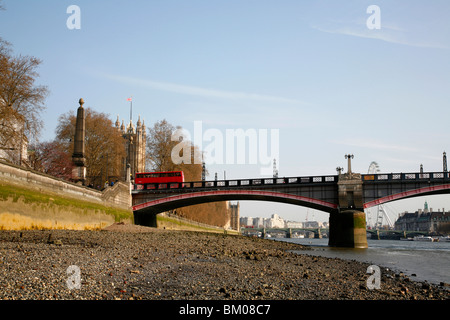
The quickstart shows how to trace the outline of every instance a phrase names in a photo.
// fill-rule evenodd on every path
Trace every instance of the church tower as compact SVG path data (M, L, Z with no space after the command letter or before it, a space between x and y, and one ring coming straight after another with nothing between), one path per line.
M122 166L122 171L121 178L127 181L127 165L131 166L130 167L130 179L134 181L135 174L138 172L145 172L146 142L146 127L144 123L145 122L141 122L140 115L135 127L131 120L129 124L125 127L123 119L120 126L119 115L115 123L116 128L122 135L124 139L126 154L126 158L123 159Z

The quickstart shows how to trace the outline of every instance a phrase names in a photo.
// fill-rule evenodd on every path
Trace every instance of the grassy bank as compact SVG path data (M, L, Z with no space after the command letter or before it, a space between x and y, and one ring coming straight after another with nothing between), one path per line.
M99 230L115 222L119 222L124 221L129 222L133 222L133 214L131 210L127 210L106 206L101 204L68 197L64 197L56 193L44 193L31 188L0 182L0 230L37 230L48 229L71 230ZM210 227L162 215L158 215L157 220L158 228L165 229L199 231L218 233L223 233L238 234L238 232L217 227Z
M0 185L0 229L93 229L100 228L109 223L123 221L132 221L132 211L113 207L106 206L102 204L63 196L56 193L45 192L41 192L34 189L21 186L13 185L2 182Z
M100 230L109 225L109 222L87 223L79 223L71 221L64 221L48 219L38 219L18 214L13 214L6 212L2 212L0 215L0 230L89 230L96 231Z

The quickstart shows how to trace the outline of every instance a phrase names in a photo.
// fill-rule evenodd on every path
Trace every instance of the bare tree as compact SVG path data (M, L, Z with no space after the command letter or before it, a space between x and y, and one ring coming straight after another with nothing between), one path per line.
M176 142L171 141L171 137L172 133L175 129L175 127L169 123L165 119L155 123L153 127L148 127L147 152L147 159L148 165L152 170L157 171L175 171L175 166L171 159L171 152L172 148L176 145Z
M66 180L70 180L71 179L73 163L70 156L64 149L58 141L51 141L47 142L39 142L32 146L32 151L30 155L30 165L32 169L43 172L52 176Z
M195 159L195 156L201 154L198 149L198 147L193 145L190 141L185 139L181 141L172 141L172 135L176 129L181 129L180 127L176 127L169 123L165 119L155 123L153 127L149 127L147 138L147 159L150 167L155 171L184 171L185 181L200 181L202 170L201 159ZM185 151L190 153L187 163L175 163L172 158L172 150L176 147L180 150L180 157L184 158L182 153Z
M45 108L44 101L48 93L47 87L40 85L36 85L35 82L39 75L36 70L42 61L34 57L20 55L16 56L12 55L11 45L0 37L0 158L20 164L27 158L27 146L29 141L36 141L42 127L43 123L40 117L42 112ZM5 9L0 1L0 11Z
M37 139L44 123L41 119L42 112L45 108L44 101L48 94L48 90L46 86L40 85L36 85L36 79L40 76L36 71L42 61L32 56L12 56L10 46L8 43L0 39L0 140L3 145L9 145L14 140L18 140L25 136L29 141Z
M202 168L201 159L195 159L202 153L191 142L185 139L181 141L172 141L172 135L177 128L172 125L165 120L161 120L152 127L149 127L147 137L147 155L150 166L154 171L183 171L186 181L200 181L202 176ZM224 226L229 218L229 213L226 206L226 202L221 202L209 203L180 208L175 210L177 215L196 221L213 225ZM190 161L183 162L178 164L174 163L171 156L172 151L175 146L179 146L180 152L190 152Z
M90 108L86 108L85 113L86 128L85 139L85 153L87 173L87 184L91 184L94 186L103 186L104 182L120 179L123 161L126 156L125 147L125 141L107 114L94 111ZM72 110L60 116L58 125L56 130L57 140L65 150L66 153L72 155L74 146L73 142L76 120L76 116Z

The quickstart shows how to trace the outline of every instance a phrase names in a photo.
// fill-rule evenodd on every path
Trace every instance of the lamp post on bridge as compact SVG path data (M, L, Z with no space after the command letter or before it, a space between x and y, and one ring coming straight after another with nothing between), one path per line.
M349 155L345 155L345 159L348 159L348 174L350 175L352 173L351 168L351 159L355 158L354 157L354 155L352 154L347 154Z
M443 155L443 170L444 174L448 172L447 167L447 160L446 153L444 150Z

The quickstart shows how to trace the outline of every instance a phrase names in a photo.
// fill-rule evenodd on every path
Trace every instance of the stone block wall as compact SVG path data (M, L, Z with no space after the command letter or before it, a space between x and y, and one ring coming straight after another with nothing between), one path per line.
M1 161L0 162L0 180L12 184L42 192L49 193L55 193L61 196L102 204L108 206L124 209L131 209L132 202L131 199L131 187L129 183L120 182L116 183L113 187L109 187L102 191L100 191L50 176L43 173L21 167Z

